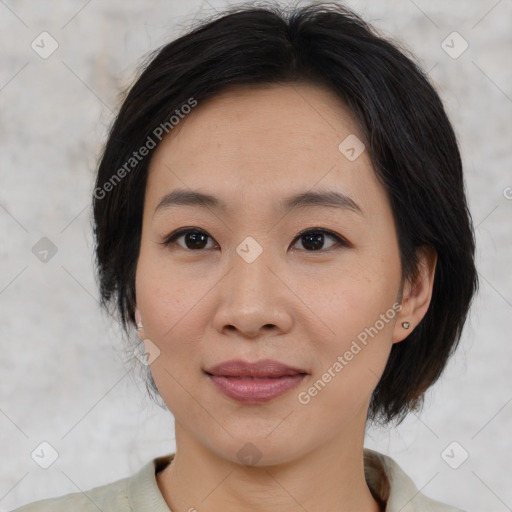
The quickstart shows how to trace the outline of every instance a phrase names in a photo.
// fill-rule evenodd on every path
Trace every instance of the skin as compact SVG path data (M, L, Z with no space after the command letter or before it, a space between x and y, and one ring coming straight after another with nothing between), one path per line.
M351 162L337 147L351 133L365 141L351 113L332 92L314 85L298 83L265 87L233 87L200 104L165 137L152 158L145 195L141 246L136 275L136 320L144 322L138 336L161 351L150 367L162 398L175 418L176 454L172 464L156 475L159 487L172 512L184 512L194 507L200 512L281 511L379 511L364 479L363 444L369 399L383 371L393 344L403 341L426 313L431 297L436 258L432 251L420 251L421 271L413 283L402 279L397 238L388 195L376 178L367 151ZM298 387L275 399L260 405L242 405L219 392L202 369L236 358L254 361L268 357L310 372ZM306 406L298 401L298 394L308 390L350 347L355 338L398 302L402 308ZM285 212L278 210L279 201L291 195L321 188L345 193L362 209L360 214L348 209L314 205ZM162 196L178 188L211 194L229 205L226 211L195 205L178 205L154 212ZM341 244L327 234L314 252L298 234L306 228L323 228L344 237L350 243ZM206 232L205 247L198 249L183 236L167 247L162 242L173 232L186 226ZM235 249L249 235L264 249L256 260L248 264ZM256 447L261 457L254 466L245 466L236 453L249 442ZM400 326L403 321L411 322L409 330Z

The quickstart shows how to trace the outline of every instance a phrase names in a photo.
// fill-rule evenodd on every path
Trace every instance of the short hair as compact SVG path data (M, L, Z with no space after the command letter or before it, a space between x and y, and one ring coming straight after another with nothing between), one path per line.
M155 127L163 126L169 131L169 118L192 98L200 103L231 86L262 86L274 84L306 83L325 86L347 106L359 125L377 178L387 191L393 213L398 239L402 277L413 278L418 272L417 249L423 246L434 247L438 256L430 305L422 320L403 342L393 344L387 364L370 400L367 420L384 423L402 421L409 411L422 409L425 392L439 377L459 341L478 281L474 260L475 244L473 226L465 195L461 160L455 134L439 97L426 75L409 52L380 34L351 10L334 2L317 2L306 6L287 9L278 5L238 6L206 19L183 35L152 53L125 98L110 131L99 164L93 197L93 218L95 242L95 265L100 288L101 306L119 319L125 333L129 335L135 325L135 276L140 246L144 198L149 165L154 148L149 150L147 157L133 160L133 153L155 137ZM148 367L146 386L158 397L158 391Z

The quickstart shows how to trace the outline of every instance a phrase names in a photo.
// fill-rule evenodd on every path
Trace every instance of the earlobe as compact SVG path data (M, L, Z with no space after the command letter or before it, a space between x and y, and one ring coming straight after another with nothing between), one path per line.
M415 277L411 280L407 280L404 286L401 305L402 306L396 322L392 338L393 343L397 343L404 340L414 329L420 322L426 313L429 307L432 295L437 258L437 253L434 248L425 246L417 249L418 261L418 270Z
M143 324L140 312L138 308L136 306L134 313L135 318L137 326L137 330L138 336L142 339L144 338L143 325Z

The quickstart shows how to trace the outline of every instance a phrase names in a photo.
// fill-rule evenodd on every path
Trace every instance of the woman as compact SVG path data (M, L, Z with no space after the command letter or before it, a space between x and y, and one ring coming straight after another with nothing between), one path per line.
M396 423L421 406L425 391L438 379L459 339L477 283L472 224L467 207L458 145L438 95L412 60L347 9L334 4L313 4L287 13L276 7L231 9L158 50L130 90L114 123L99 166L93 200L97 266L104 308L115 305L126 333L135 328L145 349L149 391L175 416L176 453L154 459L133 476L89 491L35 503L18 510L174 511L438 511L459 510L425 497L392 459L363 447L366 422Z

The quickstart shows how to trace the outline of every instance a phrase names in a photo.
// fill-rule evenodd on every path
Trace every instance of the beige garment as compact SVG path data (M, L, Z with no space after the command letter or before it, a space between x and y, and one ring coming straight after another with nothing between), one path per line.
M91 490L84 493L74 493L62 497L40 501L19 508L12 512L96 512L100 511L105 512L172 512L167 505L157 485L156 473L169 464L173 456L173 454L153 459L132 476ZM389 457L369 449L364 449L364 458L366 479L373 494L378 496L386 505L385 512L462 512L461 510L433 500L420 493L411 480L396 463Z

